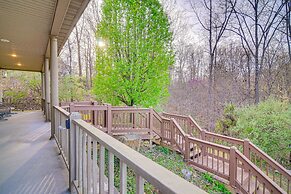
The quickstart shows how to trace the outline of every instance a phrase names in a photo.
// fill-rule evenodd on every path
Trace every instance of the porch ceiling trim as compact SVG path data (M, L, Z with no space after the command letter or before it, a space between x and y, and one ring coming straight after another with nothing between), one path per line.
M5 1L0 1L0 39L5 40L0 42L0 69L4 69L30 71L34 71L39 72L43 71L43 65L44 57L49 57L49 35L58 36L58 53L59 53L73 29L89 2L89 0L20 0L7 0ZM5 42L6 39L10 42Z

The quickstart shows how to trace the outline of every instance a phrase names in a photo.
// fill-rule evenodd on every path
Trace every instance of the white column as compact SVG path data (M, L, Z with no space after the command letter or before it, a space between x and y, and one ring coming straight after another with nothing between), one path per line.
M51 36L50 39L50 61L51 79L51 114L52 112L51 121L51 138L53 138L55 133L55 126L55 122L53 106L57 106L59 105L58 94L58 70L57 51L57 37L55 36Z
M3 101L3 93L2 84L0 84L0 103L4 102Z
M50 76L49 63L49 59L47 58L45 58L45 95L46 93L45 98L45 109L46 121L50 121L50 107L48 103L50 103Z
M3 89L2 82L3 84L2 78L3 80L2 76L3 77L2 71L0 69L0 103L4 102L3 101Z
M45 73L41 72L41 106L43 107L41 107L45 115L45 108L44 104L45 94L45 81L44 74Z

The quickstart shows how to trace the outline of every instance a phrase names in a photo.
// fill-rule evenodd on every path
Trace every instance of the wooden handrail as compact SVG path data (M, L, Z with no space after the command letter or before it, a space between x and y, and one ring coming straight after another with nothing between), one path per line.
M270 165L285 176L288 177L289 180L291 180L291 173L286 170L285 168L272 158L263 151L257 147L257 146L250 142L250 151L251 151L258 154L261 158L268 162L268 164L272 164Z
M208 145L209 146L218 148L225 151L229 151L230 149L230 147L222 145L221 145L207 141L203 140L193 137L189 137L189 141L190 140L201 143L202 144Z
M189 115L188 118L190 121L190 122L194 124L201 133L203 130L193 118Z
M286 193L285 191L272 180L267 176L254 164L238 150L236 149L235 148L236 158L236 159L243 163L244 167L243 170L249 170L251 171L251 175L248 176L253 176L260 180L261 182L261 184L265 185L265 186L269 191L269 193ZM238 177L236 177L236 185L237 187L241 187L240 183L237 181ZM255 181L257 181L256 179Z
M184 115L175 114L164 112L162 112L162 115L168 116L172 117L171 116L184 118L186 119L189 117Z
M238 145L239 145L243 146L244 140L243 140L236 138L231 137L219 134L210 132L209 131L205 131L205 135L208 135L209 137L218 139L224 141Z
M59 112L68 117L69 117L70 113L63 109L63 108L56 106L54 106L54 109L58 110Z
M173 123L175 126L184 137L186 136L186 134L180 126L177 121L173 118L171 119L173 122Z

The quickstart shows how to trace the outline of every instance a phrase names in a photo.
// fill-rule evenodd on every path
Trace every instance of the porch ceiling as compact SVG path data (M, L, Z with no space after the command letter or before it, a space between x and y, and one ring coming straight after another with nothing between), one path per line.
M43 60L45 56L49 56L49 36L52 35L58 36L58 53L60 52L70 33L90 0L4 0L0 2L0 69L35 71L43 71Z

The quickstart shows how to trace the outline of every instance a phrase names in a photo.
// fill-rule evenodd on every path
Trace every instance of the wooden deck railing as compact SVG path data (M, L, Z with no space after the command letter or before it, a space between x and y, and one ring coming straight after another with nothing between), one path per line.
M142 133L146 134L146 139L151 139L155 134L159 136L163 145L178 151L183 155L185 160L197 167L212 173L219 177L229 181L231 185L240 189L243 193L249 190L244 190L244 185L238 186L238 182L236 182L236 176L245 173L244 167L249 166L251 181L255 186L251 185L249 189L260 188L264 187L264 193L280 191L290 194L290 186L291 176L289 172L248 140L243 140L214 133L209 132L204 130L196 123L192 117L168 113L158 114L154 109L148 109L128 107L114 107L108 105L70 105L70 109L79 112L83 115L83 119L90 123L98 123L95 127L101 124L89 115L94 115L93 111L102 110L104 127L99 128L111 135L119 134L138 133ZM233 146L238 147L235 153L239 153L238 156L234 155L230 156L230 148ZM235 157L240 159L237 166L231 162ZM249 181L244 177L247 173L241 177L245 185ZM253 174L262 177L256 181ZM229 172L237 172L234 176ZM240 158L241 154L245 158ZM86 110L88 112L81 112ZM257 183L259 186L255 187ZM87 117L92 119L86 119Z
M201 138L201 134L203 130L195 121L191 116L186 116L182 115L174 114L163 112L162 115L163 117L168 118L174 118L182 128L185 132L186 133L194 137Z
M243 193L287 193L283 189L267 176L253 163L246 157L234 147L231 151L230 156L230 166L235 169L234 178L235 182L233 184ZM229 179L232 180L234 179Z
M281 165L252 143L248 142L249 143L246 147L247 151L245 155L245 156L251 160L253 164L255 164L270 178L275 182L288 193L291 193L291 176L289 172Z
M210 142L230 147L233 146L237 147L237 149L241 151L246 158L255 165L267 176L271 179L278 185L282 188L289 194L291 193L291 174L281 165L273 159L247 139L244 140L227 136L214 133L206 131L207 130L202 130L200 134L201 139ZM166 116L168 118L174 118L181 122L181 120L186 120L187 118L186 116L174 114L167 113L163 113L163 116ZM195 121L195 125L198 126L198 125ZM196 127L200 129L202 128Z
M70 113L63 109L59 107L54 107L55 119L56 126L55 133L54 137L61 154L64 160L66 166L69 170L69 131L67 127L67 123L70 118Z
M196 193L202 194L207 193L202 190L144 156L97 128L81 119L81 115L77 113L70 113L59 107L54 107L55 119L55 126L57 126L55 137L57 144L69 170L69 177L70 187L74 185L78 193L111 193L109 194L118 193L124 194L127 193L127 168L134 170L136 182L135 188L137 194L144 194L144 186L146 182L150 184L155 188L157 192L166 194L175 193L185 194ZM118 190L115 186L117 180L115 178L117 172L120 178L120 187ZM115 159L119 161L120 166L117 171L114 164Z

